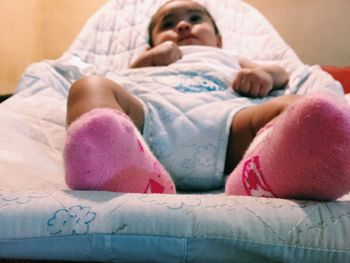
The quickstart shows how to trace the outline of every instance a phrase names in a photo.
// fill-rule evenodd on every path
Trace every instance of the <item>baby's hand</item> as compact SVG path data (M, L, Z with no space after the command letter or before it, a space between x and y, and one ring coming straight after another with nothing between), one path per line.
M130 65L130 68L151 67L152 66L166 66L182 58L182 53L179 48L174 42L170 41L166 41L152 48L147 50L143 53Z
M245 96L252 97L265 97L273 88L273 79L271 75L266 71L261 68L258 67L254 68L244 68L239 71L231 87L237 92Z
M149 50L148 50L152 66L166 66L173 63L178 60L182 58L182 53L179 48L174 42L170 41L165 41L159 45Z

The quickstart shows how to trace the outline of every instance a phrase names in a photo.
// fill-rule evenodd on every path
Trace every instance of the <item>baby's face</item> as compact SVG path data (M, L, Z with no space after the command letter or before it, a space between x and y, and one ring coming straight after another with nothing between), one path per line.
M208 46L221 47L221 36L216 34L214 28L213 23L210 18L206 13L202 6L192 1L178 0L169 3L162 7L157 13L154 20L155 22L152 34L152 36L154 47L166 41L172 41L178 45L203 45Z

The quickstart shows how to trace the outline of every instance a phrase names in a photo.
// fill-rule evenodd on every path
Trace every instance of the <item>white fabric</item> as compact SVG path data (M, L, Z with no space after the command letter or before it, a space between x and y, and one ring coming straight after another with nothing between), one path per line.
M336 202L329 203L245 197L227 197L222 194L151 195L71 191L65 186L62 159L65 130L66 96L71 83L82 76L92 74L104 75L124 69L146 46L145 28L149 17L164 0L112 0L94 15L61 59L32 64L24 74L18 87L17 94L0 105L0 258L54 259L58 260L140 262L230 262L234 259L238 262L350 262L350 232L345 230L350 228L350 214L349 195ZM306 68L260 13L243 2L235 0L204 1L216 19L224 37L224 48L232 47L241 55L257 62L268 63L277 63L287 68L292 82ZM297 90L301 93L324 89L342 95L335 82L317 66L311 66L309 76Z

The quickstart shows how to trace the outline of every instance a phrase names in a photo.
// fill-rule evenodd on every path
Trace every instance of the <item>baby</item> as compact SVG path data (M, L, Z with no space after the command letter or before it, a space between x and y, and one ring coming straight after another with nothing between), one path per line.
M69 92L67 119L68 131L64 154L67 184L74 189L82 189L145 193L176 193L175 185L181 189L204 190L221 187L225 180L225 175L230 174L226 181L226 194L289 198L308 198L324 200L336 199L350 190L350 164L347 159L350 144L348 112L347 106L338 104L328 97L316 96L301 98L297 96L282 96L265 100L273 90L284 88L288 81L288 76L284 69L276 65L259 65L222 49L222 40L217 25L207 9L194 1L186 0L175 0L164 3L152 18L149 27L150 48L131 64L130 68L155 67L151 73L135 69L130 71L129 76L136 84L124 84L115 77L86 77L74 83ZM215 68L218 76L207 74ZM175 80L163 77L176 76ZM160 87L159 83L167 84Z

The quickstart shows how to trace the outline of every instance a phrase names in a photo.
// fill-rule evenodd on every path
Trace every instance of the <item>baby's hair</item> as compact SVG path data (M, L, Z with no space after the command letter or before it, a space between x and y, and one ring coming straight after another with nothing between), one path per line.
M160 9L170 3L176 1L189 1L194 2L200 6L203 10L204 14L208 16L212 23L214 28L214 31L216 35L220 35L220 32L218 27L214 19L208 10L202 5L194 1L190 0L169 0L159 7L158 11L152 16L150 22L148 26L148 43L150 47L153 47L154 45L152 37L152 33L155 25L155 19Z

